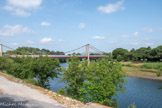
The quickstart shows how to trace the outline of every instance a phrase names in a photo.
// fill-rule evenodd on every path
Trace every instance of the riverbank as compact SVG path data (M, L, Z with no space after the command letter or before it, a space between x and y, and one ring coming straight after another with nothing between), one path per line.
M157 77L156 73L160 71L159 70L151 69L144 69L136 67L129 67L123 66L123 70L126 72L127 76L131 77L144 78L144 79L157 80L162 81L162 76Z

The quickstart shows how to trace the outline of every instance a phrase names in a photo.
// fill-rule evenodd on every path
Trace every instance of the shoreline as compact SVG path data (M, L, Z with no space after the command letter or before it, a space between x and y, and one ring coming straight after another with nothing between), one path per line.
M159 77L155 76L146 76L132 73L126 73L127 77L131 77L138 78L147 79L151 80L160 81L162 82L162 76Z
M147 79L151 80L162 81L162 75L158 77L157 77L156 73L161 71L154 69L149 69L134 67L129 67L123 66L122 68L126 73L127 76L130 77L140 78Z

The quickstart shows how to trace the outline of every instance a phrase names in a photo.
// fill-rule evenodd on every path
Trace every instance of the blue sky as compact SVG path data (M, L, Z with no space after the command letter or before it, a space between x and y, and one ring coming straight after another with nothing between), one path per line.
M150 46L154 48L155 47L162 44L162 0L0 0L0 43L11 47L16 48L22 46L28 46L48 49L53 50L67 51L84 45L88 43L103 51L109 52L115 49L120 47L125 48L129 50L133 48L145 47Z

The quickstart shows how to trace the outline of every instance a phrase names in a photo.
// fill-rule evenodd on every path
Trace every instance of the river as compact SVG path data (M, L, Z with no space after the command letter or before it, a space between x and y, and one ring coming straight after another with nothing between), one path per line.
M126 78L128 81L128 83L124 85L126 88L125 94L119 93L117 99L119 104L119 108L128 108L129 105L133 103L134 103L137 108L162 108L162 89L157 89L162 86L162 82L153 80L139 78L127 77ZM66 86L66 84L58 81L61 79L57 78L55 79L50 81L52 91L56 91ZM67 65L66 63L62 63L61 66L63 67L67 67Z

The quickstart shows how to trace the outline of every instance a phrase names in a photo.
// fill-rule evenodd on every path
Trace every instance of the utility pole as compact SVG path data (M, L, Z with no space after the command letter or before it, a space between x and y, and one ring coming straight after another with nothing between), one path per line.
M88 64L90 63L89 50L89 44L87 44L86 47L86 53Z
M2 51L3 53L2 48L2 44L0 44L0 56L2 56Z

